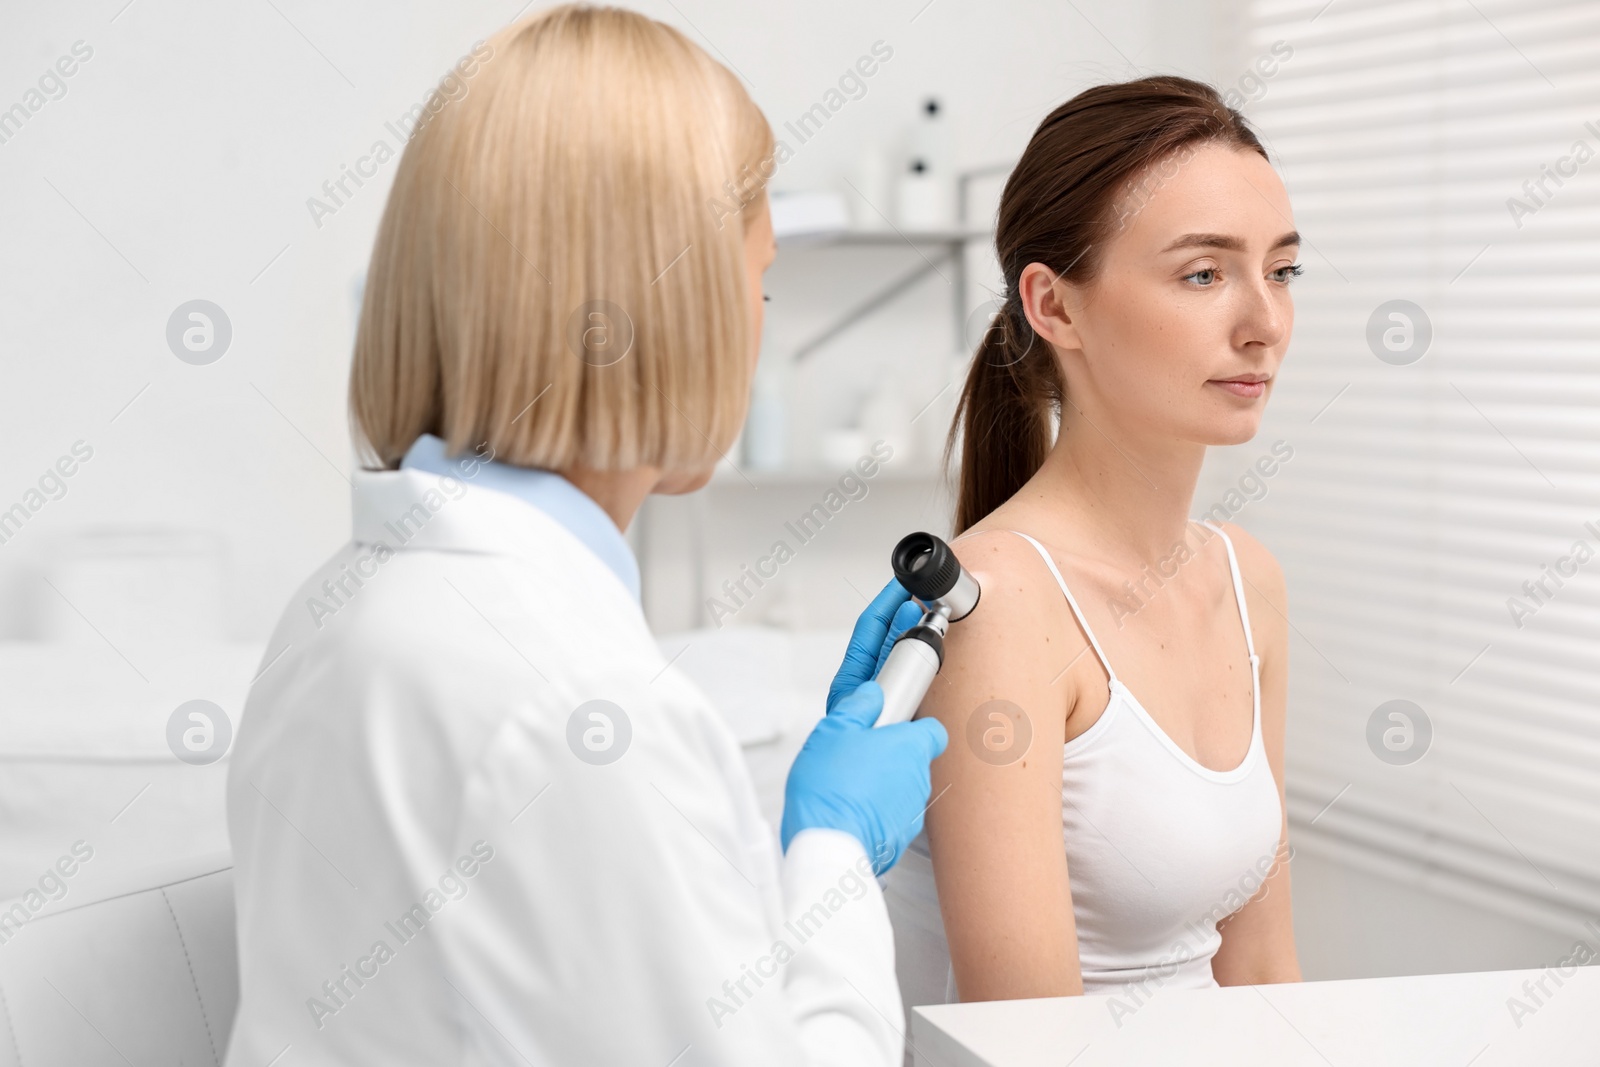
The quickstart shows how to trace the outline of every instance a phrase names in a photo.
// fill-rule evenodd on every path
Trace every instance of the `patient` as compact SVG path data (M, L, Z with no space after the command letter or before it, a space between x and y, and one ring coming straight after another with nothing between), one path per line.
M1233 523L1189 520L1206 447L1249 442L1256 434L1291 335L1298 240L1286 191L1254 134L1209 86L1165 75L1085 90L1041 123L1003 190L996 236L1005 303L972 362L956 421L962 435L954 549L984 590L977 610L950 629L943 668L919 711L940 718L952 740L934 768L926 830L888 879L905 1004L1105 993L1118 1020L1164 989L1300 980L1291 924L1283 759L1288 632L1283 574L1270 552Z

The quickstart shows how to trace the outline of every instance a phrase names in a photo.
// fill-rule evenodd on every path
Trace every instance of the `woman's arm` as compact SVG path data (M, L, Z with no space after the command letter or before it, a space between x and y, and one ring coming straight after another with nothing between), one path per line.
M929 845L958 994L962 1002L1081 994L1082 986L1072 902L1062 834L1061 785L1065 724L1073 672L1094 659L1078 627L1061 624L1068 607L1033 548L1013 533L998 531L970 535L953 546L963 565L983 587L978 608L950 628L943 666L921 706L920 716L937 716L949 734L949 747L932 765L932 801L926 817ZM1000 700L1020 709L1031 737L1024 752L1006 751L1018 739L1016 715ZM981 725L968 726L975 714Z
M1270 552L1248 533L1230 522L1223 525L1234 545L1242 575L1253 638L1260 659L1262 738L1284 809L1275 864L1259 891L1244 907L1218 925L1223 941L1212 962L1213 974L1220 985L1256 984L1302 980L1293 936L1284 764L1288 637L1286 586L1281 568Z

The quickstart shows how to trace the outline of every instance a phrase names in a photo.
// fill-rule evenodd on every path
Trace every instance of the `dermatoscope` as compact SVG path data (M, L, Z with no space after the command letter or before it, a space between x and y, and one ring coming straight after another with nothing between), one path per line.
M887 726L912 719L943 662L943 641L950 623L967 616L976 606L982 593L978 582L964 570L950 546L938 537L922 531L905 536L891 552L891 565L897 579L926 610L921 619L897 639L876 678L884 693L884 705L875 726Z

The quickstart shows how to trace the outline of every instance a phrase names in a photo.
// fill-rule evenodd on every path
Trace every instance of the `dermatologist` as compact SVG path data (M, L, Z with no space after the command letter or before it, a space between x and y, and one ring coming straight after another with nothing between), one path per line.
M450 73L399 161L371 260L351 373L351 415L367 468L353 473L353 537L296 591L272 637L246 704L228 776L228 822L234 856L241 1002L227 1051L227 1067L381 1064L671 1065L900 1065L904 1046L891 930L877 880L922 828L931 763L948 741L936 720L873 728L883 696L873 677L889 642L919 611L892 580L860 617L820 719L790 769L779 832L762 819L736 737L695 686L662 656L641 612L639 571L623 534L647 494L695 491L735 441L745 416L762 320L761 277L775 250L763 184L781 147L737 79L674 29L628 11L561 6L494 34Z

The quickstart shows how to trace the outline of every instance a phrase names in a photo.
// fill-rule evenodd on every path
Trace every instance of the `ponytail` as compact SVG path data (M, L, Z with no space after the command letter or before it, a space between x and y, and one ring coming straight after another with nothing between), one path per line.
M1008 298L978 344L959 400L946 455L954 449L956 428L963 437L954 533L958 535L1013 496L1042 465L1053 443L1054 419L1058 418L1065 392L1051 347L1034 333L1026 319L1011 284Z

